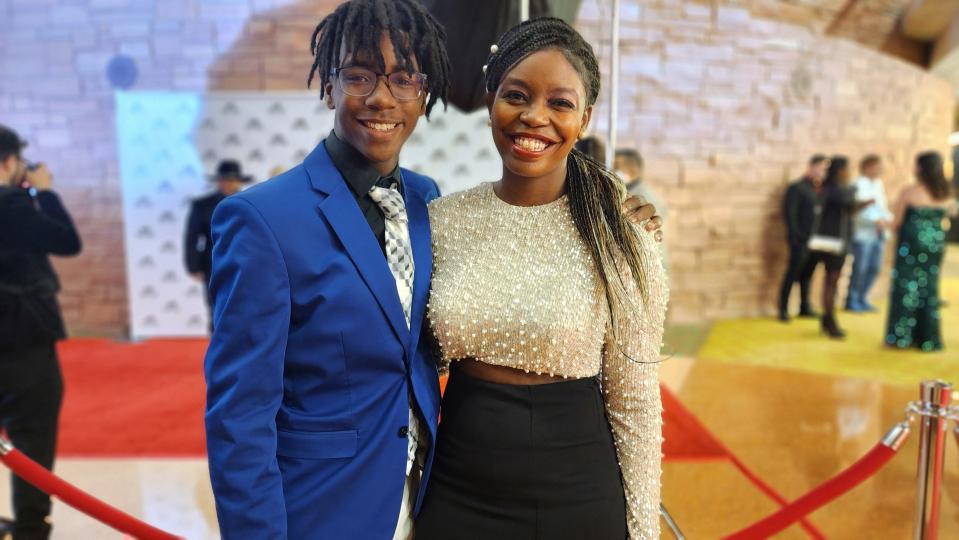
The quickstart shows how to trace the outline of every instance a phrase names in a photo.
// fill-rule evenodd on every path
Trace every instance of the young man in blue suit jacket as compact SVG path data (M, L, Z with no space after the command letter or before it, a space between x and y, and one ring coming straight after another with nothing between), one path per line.
M295 169L220 202L213 216L213 266L210 286L214 304L214 330L205 364L208 389L206 422L210 469L222 538L407 540L429 478L440 400L437 370L422 335L432 264L427 203L440 194L434 180L398 167L399 152L418 120L447 95L449 66L442 27L414 0L350 0L321 22L313 38L314 68L327 104L335 113L334 131ZM387 217L372 193L397 188L405 215ZM404 250L397 250L397 230L409 238ZM642 207L637 219L653 216L654 208Z
M398 167L400 148L438 99L446 100L448 66L443 28L414 0L351 0L321 22L313 38L314 72L322 86L321 96L335 113L334 130L300 165L279 176L223 201L214 212L211 292L214 299L214 330L205 365L208 388L206 423L211 474L222 538L291 539L407 539L410 534L413 510L423 497L418 485L427 479L440 400L437 371L421 338L432 265L427 203L440 194L434 180ZM412 261L412 286L406 288L406 304L387 259L386 217L369 193L376 186L397 188L403 199Z

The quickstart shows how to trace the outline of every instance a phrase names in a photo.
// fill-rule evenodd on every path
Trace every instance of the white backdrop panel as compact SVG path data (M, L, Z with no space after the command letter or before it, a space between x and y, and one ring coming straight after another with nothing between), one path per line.
M122 188L131 333L134 338L206 336L208 324L202 285L189 278L183 264L183 234L191 200L213 189L207 178L221 159L237 159L258 182L269 178L272 171L296 166L332 128L333 115L314 93L210 93L130 92L117 94L117 130ZM435 178L444 193L451 193L500 176L501 164L490 136L485 109L471 114L436 107L430 121L422 119L401 154L401 165Z

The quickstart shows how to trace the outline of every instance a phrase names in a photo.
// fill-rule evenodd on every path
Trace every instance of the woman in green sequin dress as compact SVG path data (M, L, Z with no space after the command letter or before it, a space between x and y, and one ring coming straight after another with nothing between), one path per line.
M934 351L943 349L940 325L940 312L939 281L945 246L945 233L942 225L954 202L950 195L950 187L945 177L942 156L934 151L918 155L915 172L918 183L904 189L896 204L894 227L898 232L896 256L893 270L888 321L885 336L885 344L898 348L918 348L923 351Z

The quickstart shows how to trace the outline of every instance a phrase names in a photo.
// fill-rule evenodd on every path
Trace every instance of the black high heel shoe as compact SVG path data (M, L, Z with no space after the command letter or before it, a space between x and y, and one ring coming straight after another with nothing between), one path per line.
M832 339L843 339L846 337L846 333L839 327L834 316L830 315L823 315L821 319L820 329L820 333L828 335Z

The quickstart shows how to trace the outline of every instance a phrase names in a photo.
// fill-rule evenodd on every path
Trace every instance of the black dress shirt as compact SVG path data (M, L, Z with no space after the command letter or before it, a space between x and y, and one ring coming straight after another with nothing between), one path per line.
M790 184L786 192L783 204L783 212L786 223L789 243L793 248L804 249L807 242L814 232L816 224L816 207L821 204L819 195L811 180L804 177Z
M385 255L385 216L377 203L369 196L369 192L374 186L389 187L395 184L402 194L402 177L398 165L388 176L382 177L365 156L348 143L337 137L333 130L323 143L335 166L348 184L361 211L369 225Z

